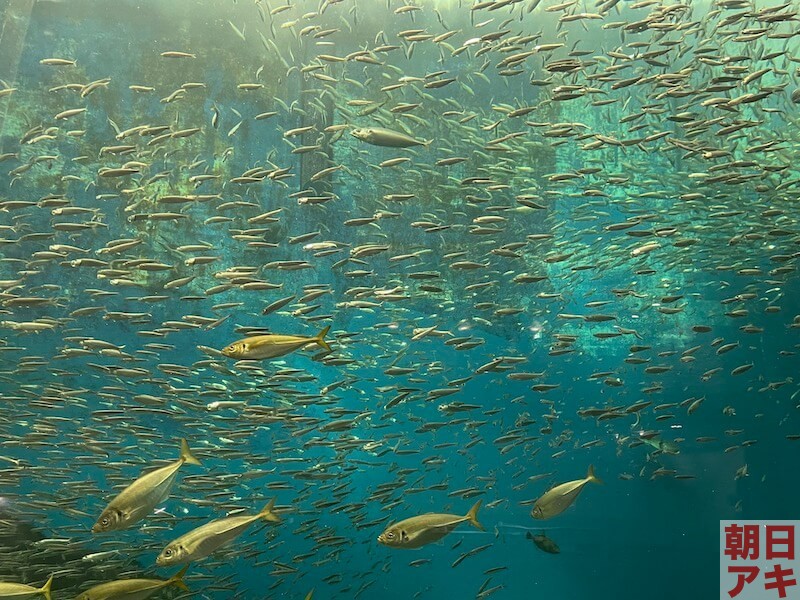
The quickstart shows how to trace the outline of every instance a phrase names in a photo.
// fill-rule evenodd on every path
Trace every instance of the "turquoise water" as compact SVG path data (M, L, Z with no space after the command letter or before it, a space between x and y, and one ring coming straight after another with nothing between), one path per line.
M327 598L635 598L714 597L718 589L719 519L789 519L796 498L798 305L797 40L791 6L732 2L660 6L656 3L419 2L412 11L399 2L76 2L2 2L0 94L0 397L1 581L40 586L53 573L53 598L70 598L102 582L135 577L168 579L178 568L156 568L155 558L170 541L218 517L256 513L274 497L282 524L255 525L213 556L192 563L185 579L194 596L213 598ZM123 532L90 532L108 502L142 474L176 459L182 437L204 465L181 465L173 492L150 515ZM431 512L464 515L478 499L483 532L463 523L438 542L414 550L386 547L376 539L393 522ZM314 337L329 325L330 354L316 344L271 360L235 360L219 352L233 342L263 332ZM547 521L532 519L533 503L555 485L583 478L591 464L604 485L587 484L573 505ZM412 138L407 148L368 144L350 133L373 126ZM545 531L561 552L547 555L525 536ZM162 597L189 596L172 587Z

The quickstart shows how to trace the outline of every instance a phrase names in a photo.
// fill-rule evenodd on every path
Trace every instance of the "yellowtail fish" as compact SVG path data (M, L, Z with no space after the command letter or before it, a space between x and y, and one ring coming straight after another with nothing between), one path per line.
M276 358L293 352L310 344L317 344L329 352L332 350L324 338L330 329L328 325L315 337L270 334L253 336L240 340L229 345L221 351L225 356L239 360L244 359L260 360Z
M532 510L531 514L534 518L543 520L554 517L562 513L573 504L585 485L590 482L597 483L603 483L600 479L595 476L593 467L591 464L588 469L588 473L585 479L575 480L558 485L547 492L536 501Z
M34 598L39 595L43 595L46 600L51 600L51 588L53 580L52 575L41 588L36 588L28 585L15 583L0 582L0 599L5 600L25 600L30 598Z
M150 579L125 579L108 582L94 586L77 596L76 600L144 600L163 588L173 585L186 592L190 591L183 581L183 577L188 569L188 565L168 580Z
M273 512L275 500L273 498L260 513L253 515L228 517L214 520L195 529L173 541L158 556L156 562L159 566L164 566L190 563L208 556L243 533L250 525L259 520L275 523L281 523L280 517Z
M461 523L468 522L478 529L484 530L477 518L477 513L483 501L479 499L465 516L448 514L430 513L406 519L390 526L377 538L379 543L393 548L408 549L415 549L439 540L451 532Z
M109 503L91 530L96 533L126 529L151 514L155 507L167 498L175 481L179 469L185 463L200 466L200 461L193 456L186 441L182 439L179 459L171 464L141 476L131 484Z

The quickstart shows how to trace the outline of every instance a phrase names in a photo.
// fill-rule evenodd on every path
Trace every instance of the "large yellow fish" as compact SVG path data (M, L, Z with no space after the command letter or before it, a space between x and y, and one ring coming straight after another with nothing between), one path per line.
M560 514L574 503L580 493L585 485L590 482L597 483L603 483L600 479L595 476L593 467L591 464L588 469L588 473L586 478L572 481L561 484L553 488L537 499L532 510L531 514L534 518L543 520L551 518Z
M208 556L243 533L250 525L259 520L276 523L281 523L280 517L273 512L275 500L273 498L259 514L253 515L235 516L218 519L198 527L170 543L160 554L156 561L159 566L185 564Z
M178 471L183 464L201 465L200 461L193 456L186 441L182 439L179 459L171 464L141 476L131 484L109 503L91 530L96 533L126 529L151 514L155 507L168 497L177 476Z
M331 348L324 338L330 329L327 325L317 336L312 337L270 334L253 336L234 342L227 346L221 351L225 356L239 360L245 359L256 360L272 359L288 354L311 344L316 344L330 352Z
M168 580L150 579L127 579L117 580L96 585L77 596L76 600L144 600L163 588L173 585L186 592L190 591L182 580L188 568L188 565Z
M5 600L26 600L35 597L40 594L44 596L46 600L51 600L51 589L53 576L51 576L42 588L36 588L28 585L15 583L0 582L0 599Z
M478 529L483 530L482 526L477 519L477 513L483 501L478 500L465 516L449 514L430 513L406 519L390 526L378 537L378 542L389 547L405 549L415 549L439 540L452 531L461 523L468 522Z

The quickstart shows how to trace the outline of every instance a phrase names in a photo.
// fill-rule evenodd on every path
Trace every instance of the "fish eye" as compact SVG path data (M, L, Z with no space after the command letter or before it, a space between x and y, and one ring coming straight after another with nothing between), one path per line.
M170 549L166 549L164 553L164 555L168 557L172 555L173 553L174 552Z
M393 539L395 536L396 535L392 532L387 532L386 537L389 539Z
M109 519L106 517L105 517L101 519L101 525L104 526L108 526L109 524Z

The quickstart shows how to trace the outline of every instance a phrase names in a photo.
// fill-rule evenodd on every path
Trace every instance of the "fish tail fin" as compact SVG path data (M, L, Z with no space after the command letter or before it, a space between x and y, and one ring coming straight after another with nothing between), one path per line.
M275 498L272 498L269 502L259 514L259 518L263 519L268 522L279 523L281 522L281 518L274 512Z
M333 351L325 339L324 339L331 327L327 325L316 337L314 340L317 344L326 350L326 351L330 352Z
M40 591L44 596L46 600L51 600L51 589L54 577L55 576L51 575Z
M484 530L483 526L480 523L477 518L477 514L482 504L482 500L478 500L472 507L467 514L465 518L470 522L473 526L482 531Z
M184 581L184 577L190 565L185 565L180 571L170 578L168 582L170 585L174 585L183 591L190 592L189 588L187 586Z
M599 484L603 484L603 481L595 475L594 469L593 465L590 465L588 469L587 478L588 481L594 483Z
M181 441L180 458L183 462L194 465L201 466L202 463L192 454L190 449L186 440L182 438Z
M526 534L526 539L533 539L533 536L530 531L527 531Z
M431 144L432 144L434 140L432 138L431 140L423 141L423 145L427 148L429 148Z

